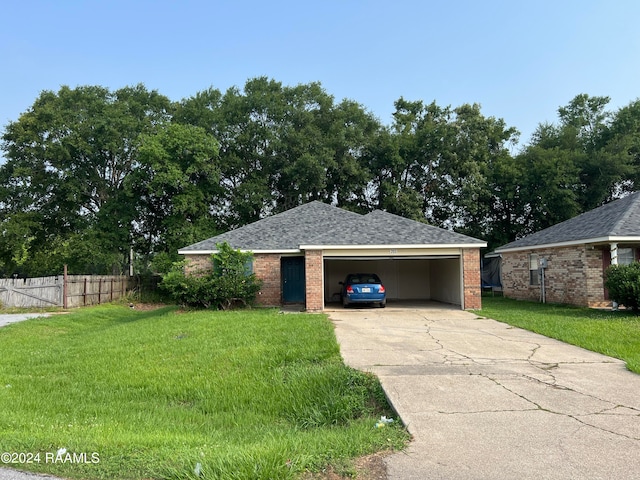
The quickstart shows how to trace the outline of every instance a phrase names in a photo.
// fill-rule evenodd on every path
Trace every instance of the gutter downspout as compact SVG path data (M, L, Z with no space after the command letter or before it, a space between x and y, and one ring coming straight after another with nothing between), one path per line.
M548 262L546 258L539 258L539 271L541 283L541 303L546 303L546 296L545 275L545 270L548 266Z
M617 243L611 243L610 247L611 261L611 265L618 265L618 248ZM617 312L618 308L618 303L614 301L612 301L612 310Z

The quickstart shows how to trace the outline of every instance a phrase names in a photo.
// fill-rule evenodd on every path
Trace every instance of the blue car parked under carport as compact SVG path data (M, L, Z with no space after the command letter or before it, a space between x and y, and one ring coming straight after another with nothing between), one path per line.
M371 273L360 273L356 274L348 274L344 282L339 282L342 286L341 293L341 299L344 307L357 303L364 304L368 303L377 304L383 308L386 306L386 290L377 274Z

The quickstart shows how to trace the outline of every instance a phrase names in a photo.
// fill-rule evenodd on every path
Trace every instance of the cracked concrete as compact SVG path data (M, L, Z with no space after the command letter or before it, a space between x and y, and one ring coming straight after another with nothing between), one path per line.
M466 480L475 479L640 479L640 375L629 372L621 361L446 306L437 305L379 309L337 309L327 311L336 328L336 334L344 361L352 367L373 372L379 377L389 399L414 438L406 451L389 456L386 460L389 478L393 480L430 479Z

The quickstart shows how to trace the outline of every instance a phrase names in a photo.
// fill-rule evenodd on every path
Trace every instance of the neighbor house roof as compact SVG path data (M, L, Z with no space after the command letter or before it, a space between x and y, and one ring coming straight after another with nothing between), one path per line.
M303 205L180 249L180 254L210 253L215 251L218 243L227 242L232 248L262 252L276 252L299 251L305 248L318 248L353 246L369 247L380 246L465 246L482 247L487 245L481 240L381 211L376 211L362 215L317 201L314 201Z
M640 241L640 192L636 192L623 198L619 199L560 223L505 245L496 249L496 253L553 246L560 246L589 243L599 243L629 241Z

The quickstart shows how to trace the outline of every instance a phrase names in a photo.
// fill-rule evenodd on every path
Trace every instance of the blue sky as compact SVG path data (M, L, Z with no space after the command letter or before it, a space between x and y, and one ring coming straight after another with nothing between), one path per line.
M580 93L611 97L610 110L617 109L640 97L640 2L633 0L507 0L392 1L362 0L283 1L223 0L139 1L3 0L0 21L0 129L30 107L42 90L58 90L60 86L99 85L113 89L143 83L176 101L211 87L224 91L233 86L242 87L247 79L264 75L290 86L317 81L338 101L346 97L362 104L386 124L391 124L394 101L401 97L455 107L465 103L480 103L484 115L501 118L522 132L521 143L526 143L539 122L556 122L558 109Z

